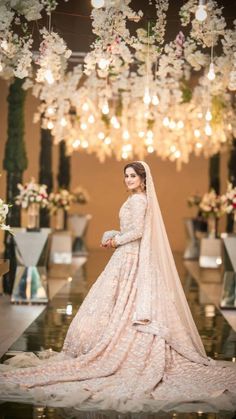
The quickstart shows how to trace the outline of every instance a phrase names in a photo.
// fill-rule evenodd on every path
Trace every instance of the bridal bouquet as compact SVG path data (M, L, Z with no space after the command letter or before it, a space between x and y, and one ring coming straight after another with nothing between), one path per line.
M65 189L61 189L59 192L55 193L51 193L49 194L48 203L48 207L50 211L51 215L56 213L58 209L62 209L67 212L70 208L70 206L73 201L73 196L69 191Z
M236 214L236 187L233 187L233 184L229 182L228 181L227 189L226 193L221 196L221 199L222 203L225 213L229 214L232 213Z
M35 182L34 178L32 178L30 182L25 184L26 185L18 184L17 186L19 190L19 194L17 195L15 200L16 204L21 206L21 207L25 209L29 207L30 205L35 203L40 205L39 206L43 208L47 207L48 203L48 201L47 186L43 184L39 184Z
M78 186L73 192L73 202L80 204L86 204L89 200L90 198L88 193L87 190L86 190L80 186Z
M1 198L0 201L0 230L10 231L8 232L12 233L11 228L10 226L5 224L7 215L9 211L9 205L4 203L4 202Z
M222 202L221 196L217 195L215 191L213 189L209 192L204 194L199 204L199 208L205 218L212 216L216 218L220 218L225 212L223 203Z

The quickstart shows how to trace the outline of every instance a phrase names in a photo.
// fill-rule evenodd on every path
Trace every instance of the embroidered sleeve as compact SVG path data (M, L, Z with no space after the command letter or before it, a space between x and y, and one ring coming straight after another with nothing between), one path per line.
M142 237L144 226L144 222L147 203L145 197L136 194L130 198L129 206L130 216L130 228L127 232L117 234L114 239L117 246L133 241L134 241Z

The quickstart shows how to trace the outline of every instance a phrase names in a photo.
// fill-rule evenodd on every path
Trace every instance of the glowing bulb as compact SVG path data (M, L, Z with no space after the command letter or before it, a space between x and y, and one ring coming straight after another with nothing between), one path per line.
M147 148L148 153L150 153L154 152L154 150L153 146L149 145Z
M110 137L106 137L104 141L104 143L108 145L111 144L111 138Z
M212 119L212 115L210 110L208 109L206 113L205 118L207 121L211 121Z
M156 106L159 104L159 99L157 95L153 95L152 99L152 103L155 107Z
M205 133L207 136L211 136L212 134L212 129L210 125L208 124L206 124L205 129Z
M209 71L207 75L208 79L211 81L213 81L215 78L216 77L214 68L214 64L212 61L210 64Z
M203 115L200 111L197 115L198 118L201 119L202 119Z
M122 150L124 152L130 152L132 150L132 146L129 142L129 144L123 145Z
M127 159L128 157L128 153L126 152L122 152L122 157L123 159Z
M145 144L148 145L152 145L153 143L153 139L151 138L146 138L145 140Z
M177 123L177 128L180 129L184 128L184 122L181 120L180 119Z
M95 118L94 118L93 114L91 114L88 119L88 121L91 125L92 124L95 122Z
M122 136L124 140L128 140L130 137L129 131L127 130L124 131Z
M149 89L150 88L146 87L144 93L144 95L143 100L144 104L149 105L151 103L151 99Z
M81 143L82 148L87 148L88 146L89 145L87 140L82 141L82 145Z
M168 117L164 117L163 121L163 125L166 127L170 125L169 124L170 122Z
M114 128L118 129L120 128L120 124L116 116L113 115L111 119L111 124L112 124Z
M148 130L147 133L147 137L149 138L153 138L154 134L152 130Z
M54 128L54 125L52 121L49 121L47 125L47 128L51 130L52 129Z
M106 70L108 68L109 64L109 60L104 58L101 58L99 61L98 65L101 70Z
M203 22L207 17L206 6L203 4L202 4L201 0L200 1L195 14L195 18L200 22Z
M68 303L66 309L66 314L68 315L72 315L72 313L73 309L72 304Z
M96 8L100 8L104 7L105 3L105 1L103 0L91 0L91 3L92 7Z
M176 128L176 124L175 121L171 120L169 123L170 130L171 129L175 129Z
M72 145L73 145L73 148L78 148L80 145L80 141L81 140L78 139L74 140L74 141Z
M200 137L200 130L199 129L195 129L194 132L195 137L198 138Z
M181 156L181 152L178 150L176 150L174 154L176 158L179 158Z
M196 148L198 148L198 149L202 148L202 144L199 142L196 143Z
M139 137L142 138L144 137L145 133L144 131L139 131L138 134Z
M67 122L65 118L63 116L60 121L61 126L65 127L67 124Z
M172 145L170 148L170 150L172 153L176 151L176 146Z
M54 83L54 79L52 71L49 69L48 68L45 72L44 76L45 80L49 83L47 84L52 84Z
M103 140L105 138L105 134L103 132L99 132L98 134L98 138L101 140Z
M89 110L89 105L86 101L82 106L82 110L86 112Z
M107 101L103 104L102 109L102 113L105 115L109 114L109 106Z
M82 122L80 126L82 130L86 130L87 128L87 124L83 122L83 124Z
M54 108L50 106L50 107L47 108L47 111L48 115L53 115L55 113L55 109Z

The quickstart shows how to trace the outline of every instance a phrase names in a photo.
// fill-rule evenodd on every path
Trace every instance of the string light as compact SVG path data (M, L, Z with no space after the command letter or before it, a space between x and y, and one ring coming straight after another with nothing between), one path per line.
M198 138L199 138L201 134L200 135L200 130L199 129L195 129L194 132L195 137Z
M98 134L98 138L101 140L103 140L105 138L105 134L103 132L99 132Z
M81 142L83 143L81 144L82 148L86 149L86 147L87 149L89 144L87 140L85 140Z
M150 145L147 147L148 154L149 153L153 153L154 151L154 147Z
M168 117L164 117L163 121L163 125L166 127L168 127L170 122Z
M95 118L94 118L93 114L91 114L88 119L88 121L91 125L92 124L95 122Z
M86 130L87 129L87 125L84 121L83 124L82 122L80 126L82 130Z
M105 115L109 114L109 106L107 101L105 101L102 107L102 113Z
M144 93L143 101L145 105L149 105L151 102L151 98L149 90L149 89L146 85Z
M77 139L73 142L73 148L78 148L80 145L80 141L81 140Z
M205 133L207 136L211 136L212 134L212 129L210 125L211 124L206 124L205 129Z
M46 112L47 112L48 115L52 115L55 114L55 109L52 107L48 107Z
M124 140L128 140L130 137L129 131L127 130L124 131L122 136Z
M199 2L198 6L196 10L195 17L199 22L203 22L207 17L206 4L205 0L199 0Z
M110 137L106 137L104 141L104 143L108 145L111 144L111 138Z
M139 137L142 138L143 138L145 134L144 131L139 131L138 134Z

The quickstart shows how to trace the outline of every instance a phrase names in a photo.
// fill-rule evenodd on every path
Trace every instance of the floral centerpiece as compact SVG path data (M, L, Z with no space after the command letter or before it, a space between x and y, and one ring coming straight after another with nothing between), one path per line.
M199 208L202 213L203 217L205 217L208 221L208 230L209 236L213 237L217 237L218 233L218 222L220 217L224 215L225 211L224 206L223 207L221 196L216 194L215 190L211 189L210 192L204 194L199 205Z
M46 208L48 205L48 201L47 186L43 184L39 184L35 182L33 177L30 182L25 184L26 185L18 184L17 186L19 190L19 194L17 195L15 200L16 204L21 206L23 209L27 209L28 213L27 228L31 230L39 230L39 212L40 208Z
M4 202L1 198L0 201L0 230L10 231L8 232L12 233L11 227L8 225L6 225L6 221L7 215L9 211L9 205L4 203Z
M56 215L56 223L55 227L58 231L59 230L63 229L65 224L65 214L70 208L71 204L73 201L73 196L69 191L65 189L62 189L55 193L53 192L49 194L49 197L48 202L49 200L48 207L51 214L52 215Z
M87 190L80 186L78 186L73 192L73 202L80 204L86 204L89 200L90 198L88 193Z

